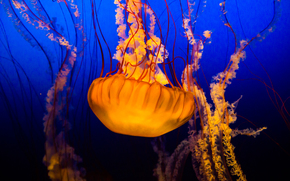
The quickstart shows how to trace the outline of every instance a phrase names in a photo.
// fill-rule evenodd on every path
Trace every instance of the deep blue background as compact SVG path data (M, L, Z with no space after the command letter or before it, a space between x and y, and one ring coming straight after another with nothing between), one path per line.
M2 176L10 175L11 180L47 180L47 172L41 160L44 154L44 141L42 119L45 112L45 99L47 91L52 85L64 56L60 47L46 37L47 31L39 30L21 19L26 28L15 26L5 12L3 7L0 7L0 86L0 172ZM275 15L282 14L275 25L275 31L267 35L263 41L254 40L246 49L247 57L238 70L237 77L227 89L225 95L227 101L233 102L243 95L237 109L238 115L246 118L259 127L269 127L265 132L256 138L244 136L238 136L233 139L237 158L248 180L289 180L290 158L283 150L290 153L290 132L281 116L276 109L270 98L275 99L272 90L268 96L265 84L257 80L258 75L267 85L271 85L266 70L273 84L275 90L284 101L290 94L290 60L289 56L290 48L289 44L290 40L289 30L290 26L290 1L282 0L280 9ZM84 29L87 35L86 50L77 60L73 78L76 82L75 88L71 92L72 100L69 105L69 115L68 119L72 124L71 143L76 148L76 152L83 157L89 181L98 178L103 181L105 177L110 177L114 180L153 180L153 169L157 162L157 156L153 151L151 144L152 138L142 138L126 136L113 133L103 126L90 111L87 106L86 97L87 88L91 81L99 75L101 55L99 47L96 43L93 34L91 7L87 1L82 9L77 0L85 25ZM201 62L203 73L199 72L199 82L208 97L209 90L206 82L211 82L211 77L224 70L234 49L234 42L233 35L223 22L219 5L220 1L208 1L205 7L201 7L197 20L195 33L201 35L204 30L212 31L211 43L206 44ZM251 38L266 27L273 17L273 0L238 0L227 2L226 7L228 20L231 24L237 36L238 40ZM113 55L118 40L115 22L115 6L112 1L96 1L100 27ZM73 24L63 3L48 1L41 1L48 15L53 19L58 31L73 44L75 41ZM168 3L177 27L177 43L175 49L176 55L185 56L186 39L183 33L179 1L169 0ZM187 124L178 129L166 135L166 146L170 154L178 143L187 136ZM167 26L167 16L164 1L149 2L159 19L164 36ZM246 128L254 126L239 116L237 121L232 127ZM184 173L184 180L190 180L195 177L189 161ZM104 51L105 65L105 72L108 72L109 62L109 53L102 39L101 43ZM173 25L171 22L167 47L171 55L172 49ZM20 33L30 32L40 45L33 40L26 41ZM184 65L177 61L175 69L179 79ZM289 110L290 106L289 100L285 105ZM90 68L95 69L96 74L92 74ZM52 65L52 69L49 68L49 61ZM182 4L186 11L185 2ZM114 59L113 66L117 65Z

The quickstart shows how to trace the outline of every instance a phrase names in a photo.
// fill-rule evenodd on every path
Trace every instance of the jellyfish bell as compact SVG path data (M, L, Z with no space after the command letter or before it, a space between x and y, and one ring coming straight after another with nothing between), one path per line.
M132 78L127 79L123 74L116 74L105 78L98 78L94 80L89 89L88 94L88 101L90 107L94 113L107 128L114 132L127 135L147 137L154 137L162 135L179 127L188 121L193 116L194 104L193 94L182 90L176 87L170 88L164 86L157 82L151 83L136 80Z

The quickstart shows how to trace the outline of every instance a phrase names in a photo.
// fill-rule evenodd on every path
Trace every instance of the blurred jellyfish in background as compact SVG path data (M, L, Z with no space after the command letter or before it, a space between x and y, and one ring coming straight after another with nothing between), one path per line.
M287 56L289 51L287 31L290 3L278 0L256 1L224 1L218 2L172 0L172 1L129 0L125 1L80 1L68 0L50 1L0 0L0 36L1 44L0 53L1 143L2 167L3 175L7 174L13 180L228 180L282 180L288 177L290 154L289 95L290 89ZM128 85L121 95L126 98L118 100L114 97L118 91L122 92L120 86ZM136 86L130 90L130 85Z

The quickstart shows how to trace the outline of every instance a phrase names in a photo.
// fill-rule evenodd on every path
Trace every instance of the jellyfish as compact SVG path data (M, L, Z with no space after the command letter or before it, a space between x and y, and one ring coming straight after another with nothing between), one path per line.
M154 137L162 135L183 125L192 117L195 106L194 101L193 94L176 87L170 88L162 86L170 81L162 72L158 65L162 63L168 57L168 53L164 46L154 32L156 18L151 9L145 6L147 15L150 16L149 32L146 35L144 24L140 14L143 6L141 1L129 1L125 4L121 4L118 0L114 3L118 5L116 17L117 29L120 39L117 52L113 57L119 61L117 74L109 76L105 78L98 78L92 84L88 92L88 101L91 108L95 114L102 122L106 127L115 132L128 135L148 137ZM127 21L130 25L129 36L126 38L126 25L124 22L124 16L123 11L129 12ZM145 41L146 36L150 37Z
M281 180L288 177L289 147L289 84L286 56L289 48L287 44L289 37L285 36L288 23L287 9L289 5L288 1L271 0L261 3L257 1L223 1L217 2L185 0L176 1L130 0L94 1L54 0L50 1L0 0L0 85L1 135L3 171L14 180L208 180Z

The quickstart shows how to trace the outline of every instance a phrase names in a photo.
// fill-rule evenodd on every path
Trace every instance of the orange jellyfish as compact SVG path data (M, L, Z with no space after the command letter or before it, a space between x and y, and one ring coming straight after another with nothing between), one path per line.
M142 18L140 15L142 6L141 1L128 1L125 6L118 1L114 1L118 6L116 18L116 22L119 26L117 31L121 40L117 48L117 52L113 58L119 60L115 76L110 74L104 78L97 78L91 85L88 92L88 102L93 112L107 128L114 132L127 135L147 137L154 137L162 135L179 127L185 123L192 117L195 106L193 94L178 87L168 88L161 84L166 84L170 81L167 76L163 74L158 64L163 63L163 65L168 53L158 37L154 35L155 16L149 6L144 5L147 15L150 16L150 31L146 33ZM130 25L129 35L125 36L125 26L123 11L128 12L128 22ZM146 40L147 36L151 39Z

